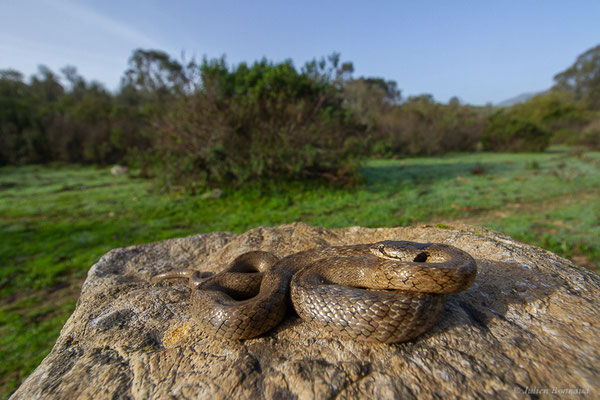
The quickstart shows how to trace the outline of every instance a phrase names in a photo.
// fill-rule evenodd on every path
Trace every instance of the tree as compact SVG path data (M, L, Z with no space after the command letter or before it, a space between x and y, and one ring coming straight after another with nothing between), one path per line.
M387 81L381 78L362 78L350 80L345 83L343 92L345 101L345 106L352 110L361 124L365 126L368 133L371 134L377 131L385 130L382 126L382 122L395 105L399 104L401 97L401 92L397 89L397 85L395 81Z
M177 61L172 59L167 53L156 50L150 50L136 49L129 60L129 66L122 80L122 85L132 87L138 91L156 95L162 100L166 95L176 93L184 89L186 85L189 81L186 75L186 71L183 65ZM192 61L191 65L193 68L194 64Z
M0 165L11 164L15 164L23 161L26 144L22 132L30 127L31 123L32 105L30 99L30 94L28 85L23 82L23 76L20 72L13 70L0 70Z
M555 90L562 90L570 92L574 94L576 100L582 100L593 109L600 109L600 45L588 50L577 58L574 64L564 71L556 75L554 79L556 83Z
M39 101L46 102L56 102L65 92L64 87L61 85L59 76L57 75L47 67L41 64L38 68L38 74L32 77L30 87L33 93L38 99Z
M301 71L303 75L305 75L311 78L316 82L320 82L326 84L332 84L338 89L342 88L345 82L350 79L352 74L354 71L354 65L350 62L345 62L340 64L340 53L333 53L325 58L315 59L306 63Z
M67 65L61 69L61 72L65 78L69 83L71 85L70 90L73 91L77 90L79 88L85 88L85 81L83 77L77 73L77 68L73 66Z

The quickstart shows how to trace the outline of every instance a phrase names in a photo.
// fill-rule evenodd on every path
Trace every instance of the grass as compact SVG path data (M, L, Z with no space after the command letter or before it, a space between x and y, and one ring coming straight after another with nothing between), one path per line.
M7 397L47 354L60 329L72 311L87 270L103 254L113 248L210 231L241 232L260 225L276 225L297 220L330 228L357 225L372 227L433 223L445 230L455 221L481 225L504 232L520 240L546 248L596 271L600 262L600 190L600 152L572 153L564 150L537 154L452 154L447 156L398 160L371 160L363 169L364 185L350 190L318 187L301 183L224 192L221 198L204 199L179 193L162 194L152 189L151 182L112 176L107 169L66 166L43 167L35 166L0 168L0 398Z

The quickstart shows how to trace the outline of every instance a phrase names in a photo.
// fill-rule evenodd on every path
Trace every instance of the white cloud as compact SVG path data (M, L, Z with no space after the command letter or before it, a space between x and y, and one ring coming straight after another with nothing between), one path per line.
M85 21L86 24L100 29L109 35L115 36L122 40L127 41L132 47L141 47L164 48L157 41L146 34L137 30L129 25L110 17L104 15L94 10L77 3L66 0L45 0L45 3L66 14L79 21Z
M117 88L123 72L127 66L127 59L135 48L150 48L163 49L168 48L152 37L155 32L148 33L136 28L131 20L121 19L97 11L90 7L72 0L24 0L4 2L0 1L0 69L14 68L28 76L36 72L38 64L44 64L56 72L66 65L74 65L86 79L99 80L112 89Z

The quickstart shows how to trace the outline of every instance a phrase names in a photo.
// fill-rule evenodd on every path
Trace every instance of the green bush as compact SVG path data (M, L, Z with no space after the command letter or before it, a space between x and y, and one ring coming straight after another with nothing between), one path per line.
M390 141L383 139L374 140L370 147L370 155L376 157L386 158L390 158L394 155L394 151L390 142Z
M576 138L573 142L573 144L584 146L592 150L600 150L600 119L596 119L588 124Z
M202 62L199 68L201 79L193 92L182 95L157 125L158 133L157 149L162 155L164 168L163 181L168 185L182 185L194 189L205 186L237 185L248 182L315 178L349 184L355 177L355 163L359 156L356 144L358 128L343 106L337 79L341 69L336 58L330 58L330 63L310 63L299 73L290 61L274 64L263 60L250 66L243 63L229 69L223 59Z
M529 152L537 152L545 150L550 142L551 132L541 127L537 124L529 120L514 115L504 110L500 110L491 115L488 119L488 124L483 134L482 141L485 150L496 151Z
M573 96L567 92L557 90L553 90L534 97L523 103L514 105L509 109L511 114L523 119L531 121L552 132L552 143L558 143L569 144L577 137L583 128L589 123L591 116L590 111L585 108L583 102L575 100Z
M451 151L472 151L481 138L484 117L480 108L461 105L456 98L446 105L435 102L432 96L426 95L410 97L401 104L397 99L392 102L382 96L376 96L366 90L365 95L371 104L362 101L356 92L352 93L356 98L349 105L359 116L363 124L367 127L370 155L377 157L389 157L439 154ZM373 105L378 97L383 102L378 108Z

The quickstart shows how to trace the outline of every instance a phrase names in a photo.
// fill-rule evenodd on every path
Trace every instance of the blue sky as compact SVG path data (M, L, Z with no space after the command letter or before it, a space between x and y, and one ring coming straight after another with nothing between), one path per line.
M0 69L15 68L28 76L37 70L37 65L44 64L56 71L68 64L76 66L84 77L102 82L110 89L117 88L131 52L138 48L163 50L176 57L180 55L218 57L225 54L229 63L249 62L266 57L274 62L291 58L298 68L308 60L337 52L341 53L342 60L354 62L356 76L375 76L395 80L404 96L428 93L444 103L454 96L469 104L495 103L523 93L545 90L551 86L553 76L573 63L577 56L600 42L600 0L544 1L525 0L517 1L282 1L183 1L147 0L138 2L123 0L0 0Z

